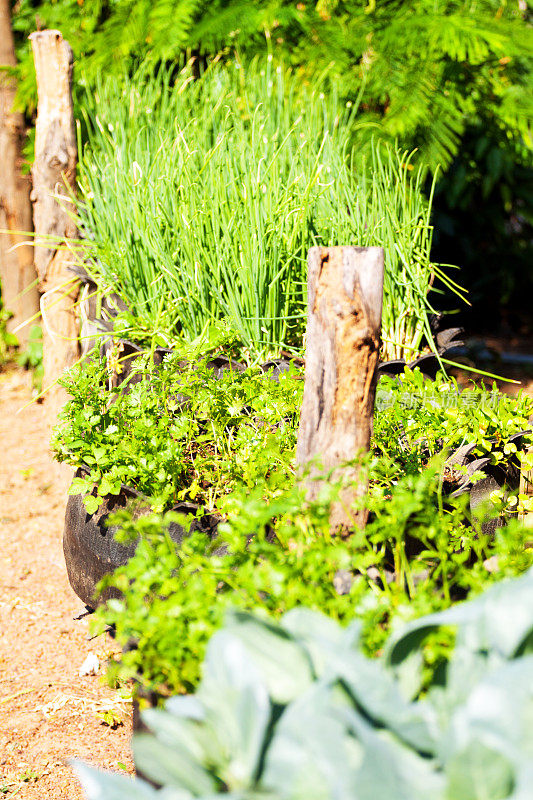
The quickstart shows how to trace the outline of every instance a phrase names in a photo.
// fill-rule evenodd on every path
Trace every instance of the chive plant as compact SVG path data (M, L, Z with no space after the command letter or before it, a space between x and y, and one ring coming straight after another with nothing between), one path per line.
M386 276L383 321L383 357L410 356L419 350L432 308L427 295L436 275L451 285L430 259L431 236L430 207L421 192L421 173L411 168L409 158L390 147L354 147L365 138L356 121L357 106L341 101L336 86L326 78L312 87L268 60L243 66L237 61L213 64L198 81L186 69L174 77L169 71L151 77L141 72L120 82L102 80L94 97L86 100L87 145L80 163L79 225L86 233L85 261L102 292L114 291L123 297L139 327L170 343L179 334L195 338L211 321L224 319L253 357L301 346L305 320L307 250L315 244L382 245L385 249Z

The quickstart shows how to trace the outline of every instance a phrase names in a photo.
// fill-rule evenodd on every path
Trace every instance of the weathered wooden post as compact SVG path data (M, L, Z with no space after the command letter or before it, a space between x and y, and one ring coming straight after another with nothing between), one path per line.
M66 209L72 209L70 195L75 191L76 181L77 149L71 90L73 57L70 46L56 29L33 33L30 37L34 56L37 81L38 97L32 199L34 203L35 261L42 296L43 332L44 388L49 386L79 357L78 324L75 305L79 292L79 284L68 268L74 261L73 254L64 243L77 237L76 225ZM46 395L52 417L66 399L63 390L55 387Z
M8 329L12 330L33 317L39 310L39 298L31 242L24 245L33 229L30 197L31 181L29 175L22 175L22 148L25 137L24 115L13 110L16 88L15 81L5 73L0 73L0 230L7 233L0 233L0 279L2 286L2 300L6 308L14 314L8 325ZM11 22L11 3L7 0L0 0L0 66L15 66L16 62ZM26 343L29 326L25 326L18 333L19 342Z
M331 481L343 477L344 486L337 502L332 506L330 520L332 528L342 532L365 524L367 513L353 510L354 501L366 491L367 485L356 466L344 467L344 463L355 460L359 453L368 451L371 437L380 337L383 288L383 249L376 247L313 247L308 254L308 313L305 382L297 449L297 461L304 475L308 500L315 498L319 493L324 473L331 471Z
M528 468L533 458L533 448L529 448L525 453L525 460L521 467L519 493L526 498L526 503L533 503L533 468ZM533 528L533 510L527 509L519 515L526 527ZM530 422L533 423L533 418Z

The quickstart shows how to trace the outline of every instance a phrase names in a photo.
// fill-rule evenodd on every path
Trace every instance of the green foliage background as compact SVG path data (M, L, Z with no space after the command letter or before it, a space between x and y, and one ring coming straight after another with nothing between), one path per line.
M420 159L434 171L439 164L446 174L438 187L435 217L438 233L434 260L465 265L464 283L475 286L486 304L519 302L527 279L533 232L533 169L531 124L533 113L533 37L530 4L527 0L330 0L297 2L286 0L82 0L17 0L13 7L13 23L17 40L20 105L32 114L35 107L35 85L28 34L37 27L58 27L76 53L76 84L93 87L99 74L119 73L139 65L182 64L195 54L199 70L212 56L236 50L246 59L267 50L298 70L305 82L328 70L340 78L346 101L360 99L360 117L369 131L409 149L418 147Z

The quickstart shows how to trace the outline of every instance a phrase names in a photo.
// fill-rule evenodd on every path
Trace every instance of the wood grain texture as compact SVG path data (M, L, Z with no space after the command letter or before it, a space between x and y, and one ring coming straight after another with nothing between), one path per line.
M74 276L69 268L76 259L64 242L78 238L76 226L69 213L73 211L70 198L76 186L77 149L71 92L73 59L72 50L59 31L47 30L31 34L38 89L38 101L33 178L34 225L36 238L35 263L42 293L44 380L45 388L51 385L79 356L78 332L79 328L75 305L79 292L79 282L71 282ZM47 395L46 402L53 407L52 416L67 398L63 390L56 388Z
M330 520L333 529L349 529L366 522L366 513L352 508L355 499L366 491L366 484L356 466L344 466L346 462L354 460L360 452L368 451L371 436L380 339L383 286L383 250L379 248L342 247L322 248L310 249L308 263L308 312L305 382L297 448L297 462L304 477L308 499L316 498L322 485L321 475L331 472L330 480L335 481L342 477L346 483L338 502L333 505Z
M533 496L533 469L529 470L524 465L521 470L520 479L519 494L524 495L529 502ZM527 511L520 514L520 517L526 527L533 528L533 511ZM529 456L533 453L533 448L526 451ZM529 421L531 425L533 423L533 419Z
M31 180L29 175L23 175L21 169L23 164L22 151L26 133L23 115L13 110L16 91L15 81L6 73L0 73L0 231L8 231L0 234L0 279L2 286L2 299L5 307L13 313L7 329L12 330L35 315L39 309L39 300L33 256L33 248L28 236L33 230L32 209L30 200ZM16 66L16 62L11 24L10 0L0 0L0 65ZM29 330L27 325L17 333L20 343L25 344Z

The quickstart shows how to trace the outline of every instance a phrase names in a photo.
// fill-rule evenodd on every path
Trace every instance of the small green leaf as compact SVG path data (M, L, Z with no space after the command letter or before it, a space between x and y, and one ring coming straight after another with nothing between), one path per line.
M114 484L105 475L100 482L98 489L100 495L105 496L113 493Z
M101 497L97 496L96 497L92 495L87 495L83 500L86 509L88 514L94 514L99 508L103 501Z
M88 478L81 478L77 477L73 479L73 480L71 485L68 490L69 495L85 494L91 492L94 486L94 482Z

